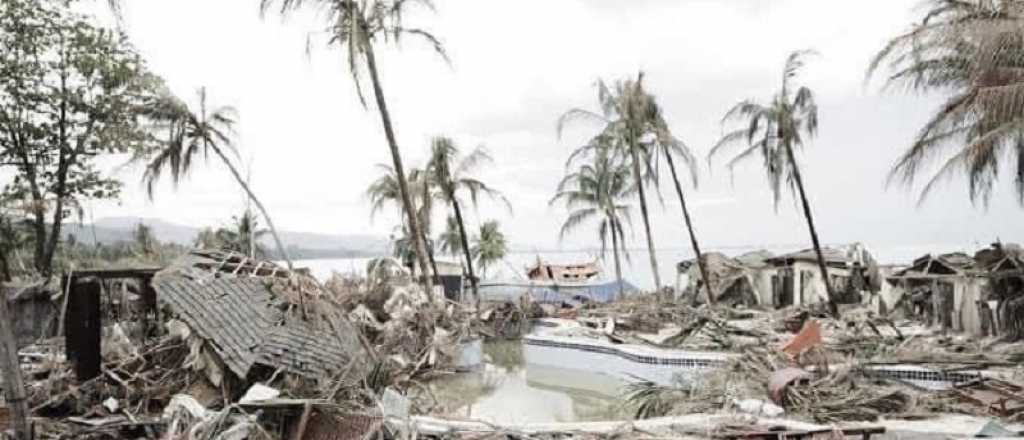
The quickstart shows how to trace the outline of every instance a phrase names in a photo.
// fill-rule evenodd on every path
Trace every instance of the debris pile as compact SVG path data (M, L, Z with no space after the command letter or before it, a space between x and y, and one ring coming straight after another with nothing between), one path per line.
M389 276L370 270L378 275L362 280L346 278L336 274L324 286L345 313L349 321L357 325L367 344L384 357L376 362L387 364L389 370L406 377L412 377L429 370L453 368L458 358L461 344L473 340L478 333L473 321L473 310L468 306L446 299L441 292L428 293L420 286L408 279ZM381 264L371 262L371 267Z

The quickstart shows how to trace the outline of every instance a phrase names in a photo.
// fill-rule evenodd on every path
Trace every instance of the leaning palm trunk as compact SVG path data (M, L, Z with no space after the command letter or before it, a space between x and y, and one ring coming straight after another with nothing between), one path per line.
M826 289L828 305L830 313L833 317L839 318L839 312L833 288L830 282L826 265L814 223L810 207L806 195L801 174L796 162L792 150L789 145L782 145L786 150L793 172L793 176L800 196L803 210L808 226L822 279Z
M694 230L685 199L683 190L680 183L671 153L666 146L664 151L672 176L676 191L680 201L682 211L691 243L705 287L708 304L712 304L714 301L705 261L702 258L702 254ZM691 302L695 305L698 293L694 292Z
M288 266L289 270L293 269L293 264L289 255L268 212L264 206L255 195L247 183L226 155L222 152L220 148L211 148L219 158L223 161L238 183L246 193L249 199L256 207L267 222L267 226L275 242L276 247Z
M440 273L437 266L433 246L427 245L426 248L430 267L432 271L433 279L440 283ZM429 235L430 237L429 224L432 214L432 209L425 209L424 218L421 224L420 224L423 236L424 243L429 244ZM426 207L429 202L429 186L424 184L423 199L424 207Z
M621 267L620 253L618 235L620 227L616 221L611 222L612 230L612 237L613 251L615 266L617 285L618 283L619 298L624 300L625 296Z
M465 228L460 206L454 194L449 194L449 200L451 200L459 230L461 244L466 261L468 274L470 281L476 307L479 311L480 303L480 298L479 294L478 281L474 273L473 260L469 246L468 237Z
M368 46L365 53L368 70L370 74L376 100L387 140L390 150L402 200L403 208L409 222L409 232L415 242L416 256L419 267L424 276L426 289L430 292L434 291L432 277L428 275L427 248L413 205L400 154L378 74L373 48Z
M440 278L440 274L438 270L434 253L433 248L427 245L427 250L428 260L431 270L432 270L433 278L439 282ZM424 239L425 243L427 241L425 237Z
M656 291L660 294L662 286L655 252L655 247L652 236L647 205L643 183L643 177L640 166L639 156L636 150L635 139L631 132L630 135L630 144L629 148L632 159L632 166L637 187L648 247L649 256L655 283Z

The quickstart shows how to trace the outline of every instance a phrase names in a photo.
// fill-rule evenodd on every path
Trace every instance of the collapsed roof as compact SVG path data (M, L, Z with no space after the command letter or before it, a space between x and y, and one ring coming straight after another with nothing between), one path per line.
M244 379L255 366L260 365L311 378L330 377L343 370L364 371L367 350L361 343L356 329L333 303L327 300L318 283L307 276L290 271L270 262L253 260L237 254L217 251L193 251L155 275L152 284L159 300L201 337L235 375Z

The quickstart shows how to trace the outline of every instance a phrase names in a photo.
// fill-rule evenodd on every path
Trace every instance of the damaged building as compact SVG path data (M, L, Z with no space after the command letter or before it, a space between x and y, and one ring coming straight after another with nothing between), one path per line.
M763 250L731 257L715 252L703 254L716 301L777 308L806 305L824 301L826 289L818 266L816 253L810 249L776 256ZM882 278L877 265L867 250L859 243L840 248L826 248L822 250L833 290L841 295L841 303L856 303L861 301L863 292L879 290ZM677 285L687 296L697 292L699 302L703 300L703 282L699 267L693 259L679 263ZM684 275L688 283L684 290L682 284Z
M773 255L765 250L748 253L732 258L718 252L709 252L702 255L704 265L708 273L711 287L716 303L723 303L773 306L771 294L771 281L774 271L767 261ZM700 269L695 260L688 260L678 264L677 291L684 292L684 296L697 294L697 301L706 301L704 285ZM688 285L684 287L681 282L688 279Z
M889 282L901 289L902 293L895 303L905 314L922 318L928 324L956 331L963 331L975 334L982 334L982 328L980 304L983 289L988 282L983 270L976 268L974 258L964 253L956 252L938 255L927 254L916 259L911 266L897 272L888 278Z
M137 278L143 287L142 303L152 307L124 317L149 321L155 319L160 325L145 325L145 336L175 331L197 338L198 347L209 361L205 372L214 386L220 386L223 379L240 384L281 372L313 380L335 377L343 372L357 376L366 371L367 348L362 344L356 329L328 297L318 283L304 275L289 271L273 263L251 259L238 254L216 251L192 251L159 271L108 271L69 276L69 289L66 338L68 357L75 363L80 381L99 375L101 333L113 323L104 323L100 310L102 301L99 278Z

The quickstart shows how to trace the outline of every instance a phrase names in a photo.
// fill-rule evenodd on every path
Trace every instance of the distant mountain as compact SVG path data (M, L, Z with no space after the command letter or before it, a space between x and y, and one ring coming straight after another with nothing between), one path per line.
M74 235L79 242L88 243L95 241L104 244L132 240L133 229L140 223L144 223L151 228L156 238L161 241L187 245L192 244L201 228L176 224L155 218L123 217L110 217L97 220L94 225L73 223L65 225L64 235ZM385 253L388 242L387 237L363 234L328 234L301 232L281 231L281 238L295 259L310 258L333 258L371 256ZM273 250L273 240L269 235L262 240L269 250Z

